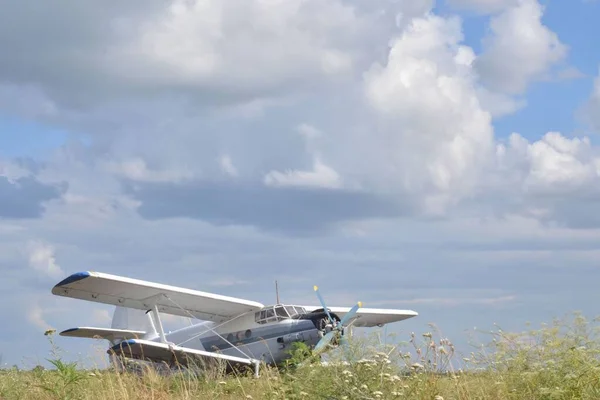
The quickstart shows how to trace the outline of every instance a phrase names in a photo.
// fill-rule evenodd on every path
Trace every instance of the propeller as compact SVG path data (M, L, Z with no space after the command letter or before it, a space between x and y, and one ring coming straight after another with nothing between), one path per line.
M320 293L319 293L317 285L313 287L321 304L331 323L333 328L320 339L313 350L315 354L319 354L325 350L333 341L341 342L344 328L350 320L354 318L359 308L363 306L361 302L359 302L350 309L348 313L346 313L340 321L336 323L336 321L332 318Z

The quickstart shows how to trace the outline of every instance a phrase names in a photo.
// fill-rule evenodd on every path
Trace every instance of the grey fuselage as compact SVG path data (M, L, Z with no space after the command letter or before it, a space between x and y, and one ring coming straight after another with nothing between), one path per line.
M290 350L294 342L301 342L312 348L318 342L329 327L326 314L319 310L292 317L277 316L269 321L259 320L252 314L221 324L204 321L179 329L165 333L166 341L180 347L219 353L230 356L246 358L262 361L268 364L278 364L290 357ZM143 338L150 341L161 342L160 337L154 333ZM133 358L150 358L128 353ZM150 359L150 361L161 362L166 359Z

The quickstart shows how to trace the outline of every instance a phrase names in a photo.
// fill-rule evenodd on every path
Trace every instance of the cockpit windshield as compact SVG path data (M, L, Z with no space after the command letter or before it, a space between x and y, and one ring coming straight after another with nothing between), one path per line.
M292 318L297 315L306 313L305 308L300 306L284 305L279 304L277 305L264 307L263 309L255 313L255 321L260 324L271 322L279 321L284 319L288 319Z

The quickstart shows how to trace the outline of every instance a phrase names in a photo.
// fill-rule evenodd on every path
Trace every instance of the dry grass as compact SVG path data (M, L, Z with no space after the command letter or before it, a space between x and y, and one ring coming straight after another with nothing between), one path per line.
M150 371L141 376L131 373L118 373L107 370L78 370L74 364L63 364L56 353L54 357L55 368L48 370L37 369L29 371L0 370L0 397L8 399L305 399L465 399L600 399L600 341L597 335L597 320L589 321L579 314L570 318L552 323L539 329L517 334L510 334L498 329L490 333L490 343L467 356L456 354L452 343L435 332L411 336L407 342L394 345L383 345L374 340L353 341L345 350L333 355L328 366L307 362L291 365L284 370L263 367L260 379L251 378L251 374L223 375L218 371L202 377L184 373L166 376ZM349 363L343 362L341 358L355 360Z

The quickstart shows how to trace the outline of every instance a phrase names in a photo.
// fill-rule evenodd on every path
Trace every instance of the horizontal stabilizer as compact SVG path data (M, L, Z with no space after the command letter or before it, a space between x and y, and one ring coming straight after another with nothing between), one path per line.
M106 339L110 341L117 340L123 340L141 338L147 333L143 331L105 328L85 327L78 327L65 330L60 333L61 336L87 338L97 338Z
M258 311L263 308L262 303L226 296L135 279L97 272L86 271L73 274L61 281L52 289L52 293L56 295L147 311L156 306L159 312L185 317L189 317L216 322L222 322L245 313Z
M131 339L114 346L108 350L108 354L115 354L130 358L160 362L172 362L176 361L183 365L187 365L190 359L194 359L207 363L213 363L220 360L233 364L243 364L252 365L258 361L248 358L238 357L184 347L146 340Z

